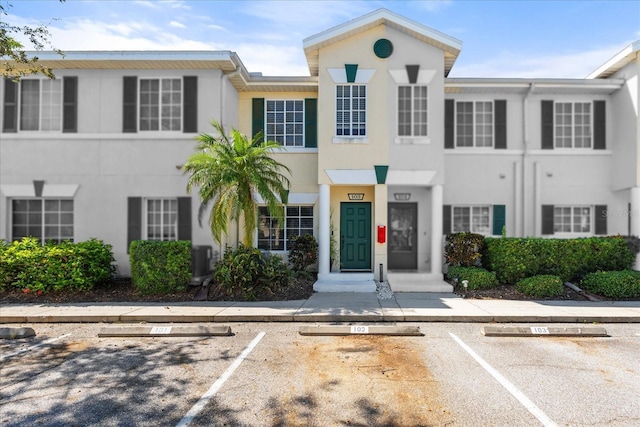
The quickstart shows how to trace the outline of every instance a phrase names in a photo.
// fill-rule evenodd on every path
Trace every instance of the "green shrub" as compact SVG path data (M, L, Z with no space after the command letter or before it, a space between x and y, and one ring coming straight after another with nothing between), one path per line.
M245 300L257 300L259 295L271 294L289 284L291 273L287 265L279 255L271 255L265 261L259 249L239 245L237 249L227 247L222 259L216 263L213 274L213 279L216 285L216 292L220 295Z
M486 238L486 250L483 256L483 266L491 271L495 271L499 281L503 283L515 284L521 279L539 274L556 275L564 281L576 280L588 273L600 270L621 270L629 268L632 264L635 257L629 250L625 239L620 237L593 237L589 238L563 239L529 238Z
M293 237L293 246L290 250L288 259L291 264L294 271L304 271L310 266L316 263L318 254L318 244L315 238L312 234L304 234L304 235Z
M445 243L444 251L446 262L451 266L466 266L464 267L479 266L481 263L481 257L485 247L484 236L477 234L466 232L448 234Z
M141 294L166 294L185 290L191 279L191 241L146 241L138 240L130 243L130 257L132 282Z
M4 289L9 286L34 292L64 291L62 290L79 291L90 290L96 285L108 281L113 273L113 257L111 246L95 239L79 243L65 242L58 244L49 243L43 246L34 238L24 238L20 241L0 245L0 288Z
M621 271L603 271L586 274L581 282L582 286L588 291L605 297L614 299L621 298L635 298L640 297L640 271L623 270Z
M486 248L482 259L483 263L483 267L495 273L499 282L505 284L514 284L521 279L536 274L539 268L539 263L535 255L532 243L532 239L510 238L485 238Z
M272 255L265 259L261 276L259 278L259 283L263 289L267 289L271 292L275 292L289 285L292 273L287 264L280 255Z
M468 290L485 289L494 287L498 285L496 274L479 267L471 267L455 266L448 269L447 278L452 281L458 280L457 281L458 286L461 286L464 280L468 280Z
M563 292L563 282L560 277L553 275L538 275L525 278L516 283L515 288L522 293L530 296L542 298L560 296Z

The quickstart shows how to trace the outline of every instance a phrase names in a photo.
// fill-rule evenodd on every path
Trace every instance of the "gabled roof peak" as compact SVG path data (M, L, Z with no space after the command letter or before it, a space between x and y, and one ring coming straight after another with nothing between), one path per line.
M345 39L379 25L383 24L410 35L424 42L435 46L443 50L445 57L445 75L447 75L460 52L462 45L461 41L424 25L397 14L385 8L381 8L374 11L304 39L303 45L311 75L318 75L318 57L320 48L324 47Z

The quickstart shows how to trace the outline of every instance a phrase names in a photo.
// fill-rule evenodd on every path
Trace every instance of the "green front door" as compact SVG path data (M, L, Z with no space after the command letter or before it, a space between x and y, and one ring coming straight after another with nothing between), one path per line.
M371 232L371 204L363 202L352 203L348 202L341 203L340 238L340 266L341 270L371 270L371 253L372 249Z

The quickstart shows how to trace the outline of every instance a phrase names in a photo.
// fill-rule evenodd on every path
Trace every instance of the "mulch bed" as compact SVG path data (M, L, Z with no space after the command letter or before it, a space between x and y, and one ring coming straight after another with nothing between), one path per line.
M27 293L14 289L0 292L0 304L19 303L29 303L46 304L100 302L183 302L192 301L201 289L201 286L189 286L185 291L161 295L145 295L138 292L129 278L114 279L109 283L94 287L91 291L75 292L64 291L60 292L53 291L39 295L31 292ZM257 295L257 301L274 301L307 299L313 292L313 284L316 278L298 278L293 280L288 288L275 292L267 291ZM215 286L209 288L208 300L227 301L235 299L231 297L216 295Z
M118 278L107 284L96 286L92 291L78 292L52 292L39 295L32 293L25 293L19 290L11 290L0 292L0 304L19 303L57 304L62 303L113 302L183 302L194 301L194 297L202 290L200 286L190 287L184 291L163 295L146 295L138 293L132 283L130 278ZM313 292L313 285L316 277L303 277L293 280L289 287L275 293L268 290L256 296L258 301L276 301L308 299ZM479 299L527 300L542 300L546 298L533 298L517 291L514 286L502 285L495 288L463 292L463 287L458 287L453 291L464 298ZM570 289L565 287L562 296L545 299L552 300L566 300L587 301L586 297ZM208 291L207 299L211 301L229 301L236 300L232 297L220 295L214 285Z
M456 287L454 291L457 294L466 298L477 299L492 299L515 300L565 300L588 301L588 298L566 287L563 288L564 290L562 295L555 297L548 298L532 297L524 294L516 290L515 286L509 285L500 285L494 288L469 291L465 292L461 286Z

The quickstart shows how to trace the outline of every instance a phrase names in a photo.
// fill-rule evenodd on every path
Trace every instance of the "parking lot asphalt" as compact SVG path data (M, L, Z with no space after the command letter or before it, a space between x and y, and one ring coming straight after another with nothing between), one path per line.
M376 293L329 292L313 294L309 299L288 301L246 302L225 302L199 301L176 303L93 303L71 304L14 304L0 305L0 324L17 323L41 323L74 322L91 323L144 322L300 322L511 322L600 323L640 323L640 301L567 301L545 300L536 301L473 299L464 298L452 293L396 293L390 298L380 299Z

